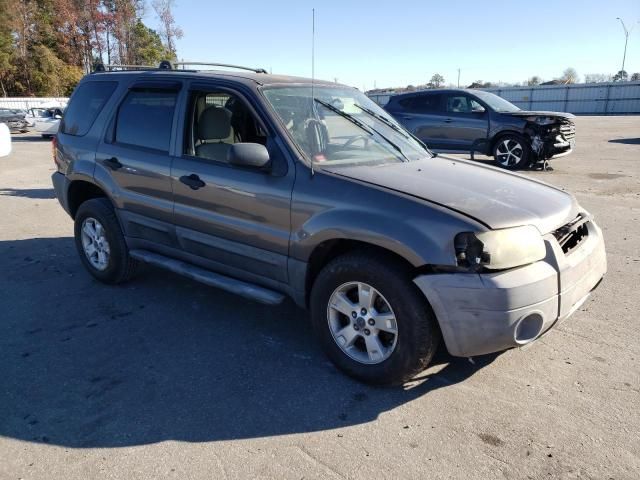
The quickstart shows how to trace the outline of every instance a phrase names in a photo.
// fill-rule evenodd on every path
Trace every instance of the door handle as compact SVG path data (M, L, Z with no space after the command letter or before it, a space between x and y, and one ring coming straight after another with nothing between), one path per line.
M196 190L206 185L204 181L203 182L197 174L191 174L187 176L182 176L179 178L180 182L188 186L193 190Z
M448 118L444 120L444 123L451 123L454 121L450 118Z
M112 170L117 170L123 167L123 164L119 162L119 160L115 157L110 157L112 158L104 159L102 162L105 166Z

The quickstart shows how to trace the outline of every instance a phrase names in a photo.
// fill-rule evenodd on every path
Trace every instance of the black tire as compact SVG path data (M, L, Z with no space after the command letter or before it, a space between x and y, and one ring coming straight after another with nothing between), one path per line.
M440 338L439 327L430 306L411 278L409 271L397 262L374 253L360 252L346 254L335 259L325 266L317 277L313 285L310 299L311 317L314 330L326 354L338 368L356 379L369 384L390 384L395 385L404 383L426 368L437 348ZM328 317L329 300L336 289L348 282L363 282L375 288L389 304L395 314L397 325L397 341L391 355L380 363L370 364L361 363L348 356L336 342L329 326Z
M112 205L107 198L94 198L86 201L80 205L76 214L74 232L76 248L83 264L90 274L102 282L109 284L116 284L124 282L133 277L139 267L139 262L129 256L128 249L118 220ZM96 219L104 229L104 235L108 243L110 251L106 268L101 270L93 266L85 253L82 241L82 230L83 222L88 218Z
M47 134L41 134L42 139L43 139L47 140L52 138L52 136Z
M494 164L499 167L509 170L514 170L525 169L531 161L533 154L529 142L522 136L515 134L507 134L499 137L494 143L493 150ZM506 152L511 149L509 153Z

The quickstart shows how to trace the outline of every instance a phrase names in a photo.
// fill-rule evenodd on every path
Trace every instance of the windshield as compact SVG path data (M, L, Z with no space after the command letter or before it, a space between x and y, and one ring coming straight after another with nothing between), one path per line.
M309 86L268 87L263 90L265 96L273 107L290 134L292 139L314 164L331 166L376 165L400 162L412 161L432 156L425 146L416 140L383 110L366 96L354 88L340 87L314 86L314 90Z
M498 112L515 112L521 110L519 108L508 101L492 93L481 91L474 91L475 95L487 104L488 104L491 109Z

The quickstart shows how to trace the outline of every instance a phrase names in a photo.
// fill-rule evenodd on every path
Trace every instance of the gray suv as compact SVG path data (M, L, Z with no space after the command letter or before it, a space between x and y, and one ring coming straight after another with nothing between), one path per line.
M364 382L383 384L404 382L426 367L442 339L451 355L469 357L528 344L574 312L606 273L606 260L602 235L592 217L569 194L545 184L490 167L435 155L357 89L333 83L266 74L263 70L207 71L183 70L164 62L158 69L96 72L85 77L74 91L53 145L57 172L51 177L60 203L75 222L75 242L82 263L95 278L112 285L130 279L141 263L152 264L266 304L279 304L287 295L310 312L312 325L324 350L339 368Z

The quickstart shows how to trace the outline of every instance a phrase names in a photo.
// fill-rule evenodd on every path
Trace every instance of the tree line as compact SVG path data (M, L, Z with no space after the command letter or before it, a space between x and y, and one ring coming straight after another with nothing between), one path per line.
M579 83L580 77L578 73L572 66L563 71L562 75L549 81L545 81L540 77L536 75L529 77L526 81L519 83L489 82L489 81L477 80L466 86L466 88L514 87L523 86L551 85L574 84ZM640 81L640 73L634 73L630 75L622 69L615 74L584 74L584 83L589 83L633 81ZM418 85L412 85L391 89L373 89L367 93L372 93L383 92L391 90L395 92L406 92L444 87L446 84L445 78L439 73L435 73L428 82ZM458 86L450 83L448 86L454 88Z
M82 76L91 71L96 63L140 65L145 64L155 64L164 59L176 59L176 39L181 38L182 32L175 22L172 12L173 0L153 0L151 5L160 26L157 31L145 25L142 19L149 7L144 0L0 0L0 96L68 96Z

